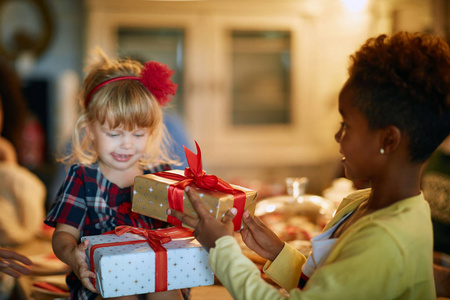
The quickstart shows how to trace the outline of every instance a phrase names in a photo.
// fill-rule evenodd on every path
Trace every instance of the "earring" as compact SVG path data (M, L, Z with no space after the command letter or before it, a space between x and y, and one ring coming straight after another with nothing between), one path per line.
M384 148L381 148L380 150L380 154L384 154L385 152Z

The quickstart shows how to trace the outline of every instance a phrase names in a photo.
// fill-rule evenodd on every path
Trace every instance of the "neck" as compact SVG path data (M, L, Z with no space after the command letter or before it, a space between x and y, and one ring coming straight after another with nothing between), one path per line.
M143 174L142 170L138 164L134 167L126 170L115 170L105 167L103 164L99 163L100 170L105 177L111 182L117 185L118 187L123 188L129 187L133 185L135 177Z
M420 186L420 181L423 164L412 164L406 168L404 167L400 168L392 167L391 172L387 172L382 176L371 181L371 186L372 188L371 195L367 204L367 209L374 210L381 209L401 200L419 195L421 191Z

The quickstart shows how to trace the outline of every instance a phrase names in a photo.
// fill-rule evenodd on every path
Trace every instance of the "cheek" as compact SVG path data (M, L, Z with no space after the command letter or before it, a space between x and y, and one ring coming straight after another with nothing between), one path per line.
M137 140L135 144L137 148L143 151L146 150L146 149L148 145L149 138L142 138L142 139Z

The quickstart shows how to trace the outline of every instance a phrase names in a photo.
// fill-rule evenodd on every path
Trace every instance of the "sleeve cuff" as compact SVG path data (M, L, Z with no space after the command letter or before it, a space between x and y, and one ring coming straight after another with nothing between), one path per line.
M273 280L288 291L298 286L299 281L301 273L301 269L306 260L305 256L304 256L297 250L288 244L286 242L282 250L273 262L267 261L264 266L263 271Z

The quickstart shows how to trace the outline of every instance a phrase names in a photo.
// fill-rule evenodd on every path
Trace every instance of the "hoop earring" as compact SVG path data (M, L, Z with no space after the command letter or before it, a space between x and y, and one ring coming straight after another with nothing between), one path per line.
M382 156L385 152L384 148L381 148L380 150L380 154L382 154Z

